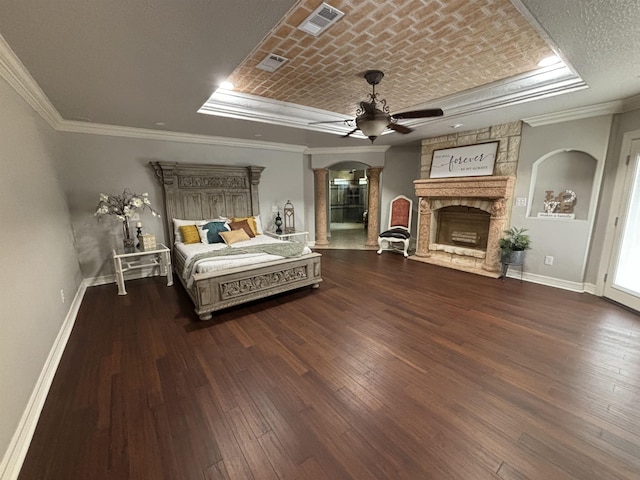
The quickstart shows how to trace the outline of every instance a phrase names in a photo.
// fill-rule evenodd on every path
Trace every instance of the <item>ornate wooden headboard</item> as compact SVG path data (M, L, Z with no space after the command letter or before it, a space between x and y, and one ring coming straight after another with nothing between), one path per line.
M258 184L264 167L254 166L237 166L190 164L183 164L175 162L150 162L154 169L156 175L163 185L164 193L166 221L171 245L174 244L172 218L200 220L224 217L259 215L260 211L258 193Z

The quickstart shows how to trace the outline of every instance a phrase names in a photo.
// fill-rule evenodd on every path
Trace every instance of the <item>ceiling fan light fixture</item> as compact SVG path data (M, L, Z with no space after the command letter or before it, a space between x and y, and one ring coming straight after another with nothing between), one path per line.
M386 129L390 122L390 116L387 114L375 114L356 118L356 125L362 132L366 136L373 142Z

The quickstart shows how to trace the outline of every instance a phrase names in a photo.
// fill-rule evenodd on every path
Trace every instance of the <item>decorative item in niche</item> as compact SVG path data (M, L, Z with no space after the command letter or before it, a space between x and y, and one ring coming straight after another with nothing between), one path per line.
M571 219L575 218L575 214L573 213L575 205L577 202L577 196L574 191L567 189L562 192L558 195L554 197L554 191L550 190L546 191L546 195L543 204L544 212L537 213L539 218L566 218Z
M295 233L295 225L294 208L289 199L284 206L283 210L284 218L284 233L286 234Z
M491 176L493 173L499 142L484 143L438 150L433 151L430 178L443 178L477 176Z
M153 216L159 216L158 212L151 207L151 203L148 197L148 192L141 195L133 193L128 189L125 189L121 195L114 195L101 193L99 197L99 202L94 215L100 217L104 215L108 215L115 216L118 220L122 222L123 234L123 244L125 253L132 253L135 248L135 242L131 235L129 225L129 221L133 215L148 208L151 212Z

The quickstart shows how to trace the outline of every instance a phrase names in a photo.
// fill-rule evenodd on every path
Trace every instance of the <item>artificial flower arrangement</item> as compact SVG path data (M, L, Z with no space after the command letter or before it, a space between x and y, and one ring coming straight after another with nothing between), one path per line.
M99 201L95 215L113 215L121 221L126 221L139 210L143 210L149 208L153 216L160 216L157 211L153 209L147 193L140 195L131 192L126 188L121 195L109 195L102 193L100 194Z
M143 211L148 208L151 212L153 216L160 216L157 211L153 209L147 193L140 194L132 193L129 189L125 189L121 195L109 195L100 193L99 202L94 216L110 215L114 216L119 220L123 222L123 238L125 250L133 249L133 240L130 235L129 224L129 220L133 215L139 211Z

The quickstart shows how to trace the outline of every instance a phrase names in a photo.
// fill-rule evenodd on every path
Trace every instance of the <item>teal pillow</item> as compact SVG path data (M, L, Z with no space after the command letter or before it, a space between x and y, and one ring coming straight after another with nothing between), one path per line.
M219 232L229 231L226 225L226 222L210 222L201 227L202 229L207 231L207 240L209 244L216 243L224 243L224 241L219 234Z

